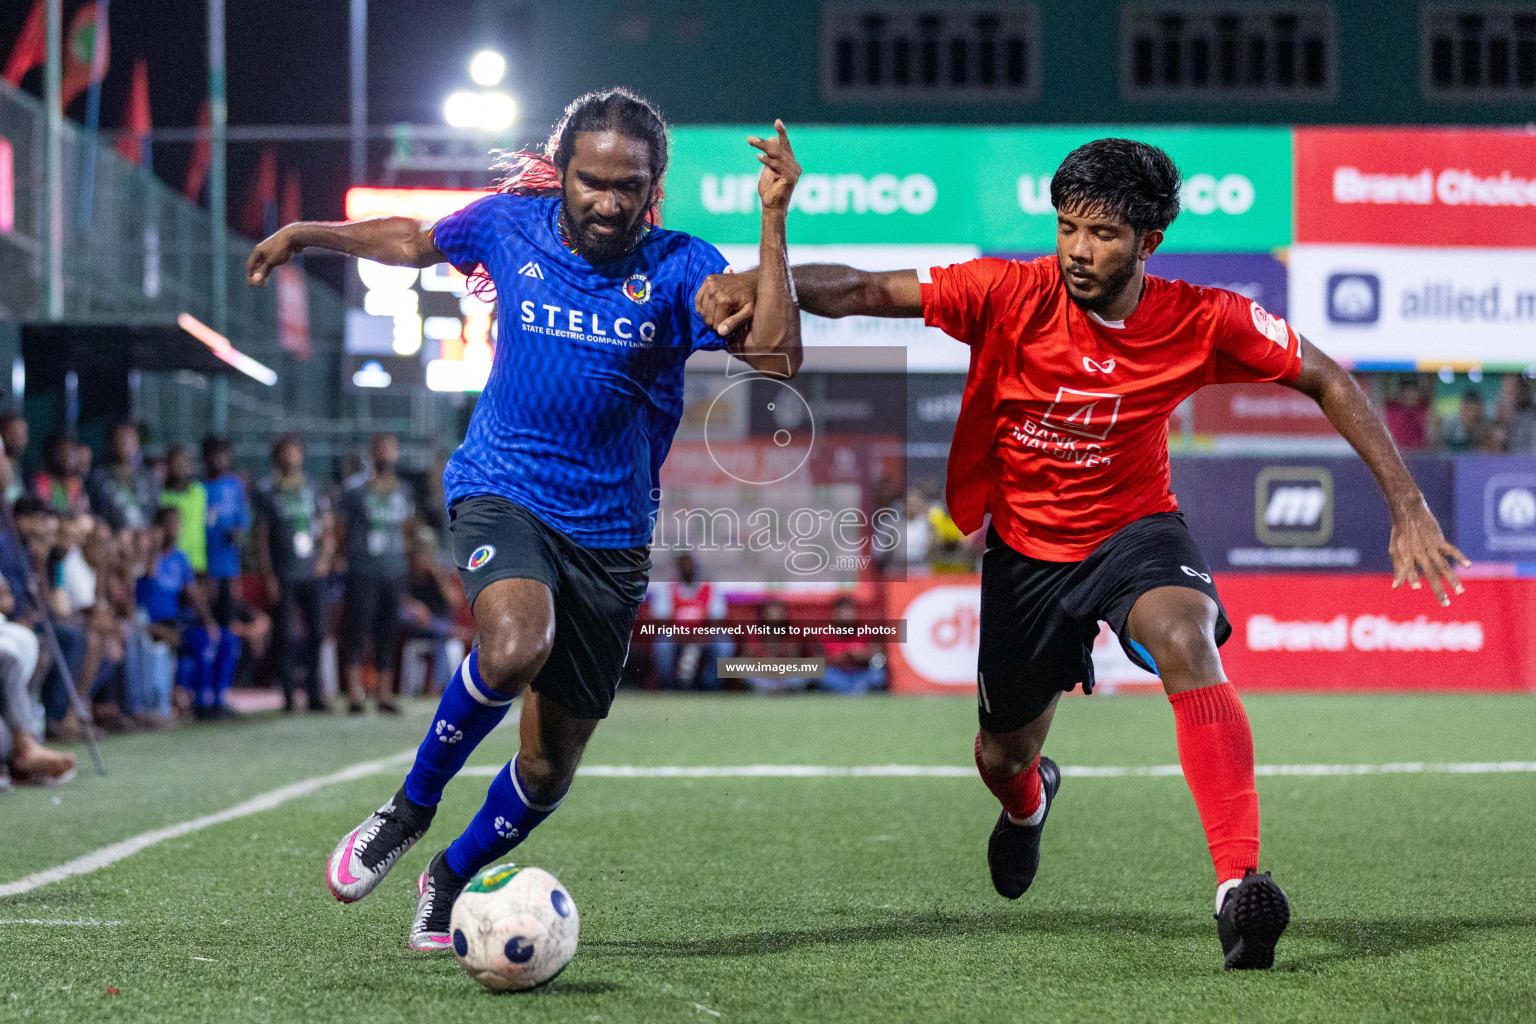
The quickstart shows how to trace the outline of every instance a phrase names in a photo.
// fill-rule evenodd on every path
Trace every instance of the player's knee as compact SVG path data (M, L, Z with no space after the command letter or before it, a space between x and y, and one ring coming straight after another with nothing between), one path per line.
M573 781L579 757L567 759L543 753L531 755L525 751L519 753L517 762L518 780L529 800L536 804L547 806L557 802L564 796Z
M1148 645L1162 675L1167 676L1203 678L1214 673L1220 674L1219 656L1211 630L1203 623L1181 619L1170 623L1160 630L1155 642Z
M538 630L516 630L493 636L482 636L477 661L479 672L486 685L498 693L509 697L517 695L537 674L549 657L553 639L552 635Z
M1041 744L1030 737L1019 732L1004 734L994 734L983 731L981 735L980 756L981 765L989 776L1008 778L1026 770L1040 753Z

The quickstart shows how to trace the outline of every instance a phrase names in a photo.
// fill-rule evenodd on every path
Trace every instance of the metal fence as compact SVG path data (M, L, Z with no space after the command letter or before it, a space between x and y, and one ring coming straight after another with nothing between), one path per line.
M64 254L63 319L68 322L123 323L171 323L184 311L211 325L215 322L210 215L146 170L127 161L103 141L93 145L81 126L65 120L63 136ZM273 436L291 431L305 434L315 457L331 459L359 446L373 430L395 430L407 441L406 461L424 461L440 422L453 416L429 400L349 394L339 378L345 319L343 301L335 290L306 275L311 356L302 360L280 349L275 288L247 288L242 270L252 242L232 233L227 258L227 335L238 348L279 372L278 384L270 388L243 377L231 378L228 399L229 431L242 462L261 460ZM0 82L0 138L10 146L14 168L14 225L0 234L0 326L46 318L46 245L48 222L44 105L34 97ZM151 426L152 444L190 443L208 432L214 421L214 389L207 379L188 373L143 375L133 398L137 417ZM93 148L94 172L82 161L88 147Z

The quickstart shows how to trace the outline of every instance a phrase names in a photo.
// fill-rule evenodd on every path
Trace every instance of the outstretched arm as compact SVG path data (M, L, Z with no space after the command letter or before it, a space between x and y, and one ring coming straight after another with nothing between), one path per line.
M256 246L247 261L246 270L249 285L263 286L272 270L286 262L305 248L318 247L391 265L423 267L447 261L433 239L431 227L407 217L383 217L351 222L296 222L283 227Z
M790 145L783 122L775 121L776 139L751 138L748 143L760 151L758 158L763 165L759 183L762 211L759 264L752 301L757 313L748 334L730 349L757 371L788 378L796 375L802 362L800 318L794 285L790 275L787 252L786 220L791 196L802 171Z
M1353 378L1333 360L1302 337L1301 341L1302 369L1291 387L1316 401L1331 423L1359 454L1375 476L1387 500L1393 523L1389 548L1395 571L1394 589L1406 580L1412 589L1420 589L1420 574L1428 580L1431 590L1441 605L1448 605L1447 587L1458 595L1464 592L1453 565L1470 566L1469 560L1445 538L1385 426Z
M853 315L888 317L917 317L922 315L920 284L916 270L872 272L834 264L803 264L792 268L793 281L801 309L819 316L837 318ZM700 291L696 302L699 313L722 335L728 335L744 323L753 321L759 269L740 274L722 274L709 277Z

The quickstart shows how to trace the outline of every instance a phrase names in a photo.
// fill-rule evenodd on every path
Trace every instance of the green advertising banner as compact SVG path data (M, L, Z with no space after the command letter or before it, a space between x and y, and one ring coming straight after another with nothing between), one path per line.
M1169 231L1163 252L1263 252L1291 243L1291 131L1285 128L1125 127L813 127L791 128L791 139L805 172L796 193L789 228L791 242L806 244L971 244L991 253L1052 251L1056 223L1049 199L1049 181L1060 160L1078 145L1105 136L1130 137L1162 147L1173 157L1185 178L1184 211ZM745 137L769 130L744 127L675 127L663 214L665 225L719 244L754 244L758 234L757 163Z

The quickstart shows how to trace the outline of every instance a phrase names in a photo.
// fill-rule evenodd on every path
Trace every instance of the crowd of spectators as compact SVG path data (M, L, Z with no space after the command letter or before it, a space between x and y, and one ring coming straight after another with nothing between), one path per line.
M1484 390L1471 381L1458 393L1447 399L1437 399L1438 380L1434 375L1404 374L1384 382L1384 409L1388 427L1399 447L1407 451L1536 455L1536 382L1526 375L1510 373L1499 378L1496 396L1491 403Z
M221 437L204 440L199 468L191 450L175 445L158 458L144 457L139 426L126 422L110 431L104 465L93 467L91 449L62 434L48 436L32 469L26 420L15 415L0 418L0 483L5 497L0 529L0 785L65 782L75 774L76 756L57 747L84 739L85 714L101 732L173 728L187 721L234 717L226 695L237 679L278 686L288 711L331 712L321 657L328 642L337 641L346 709L362 713L370 697L383 713L397 710L400 648L417 640L423 686L446 683L456 652L469 640L461 589L442 559L438 534L419 517L410 489L398 474L399 444L388 434L373 438L370 463L339 487L305 475L303 440L290 434L273 445L271 473L253 484L232 469L231 445Z

